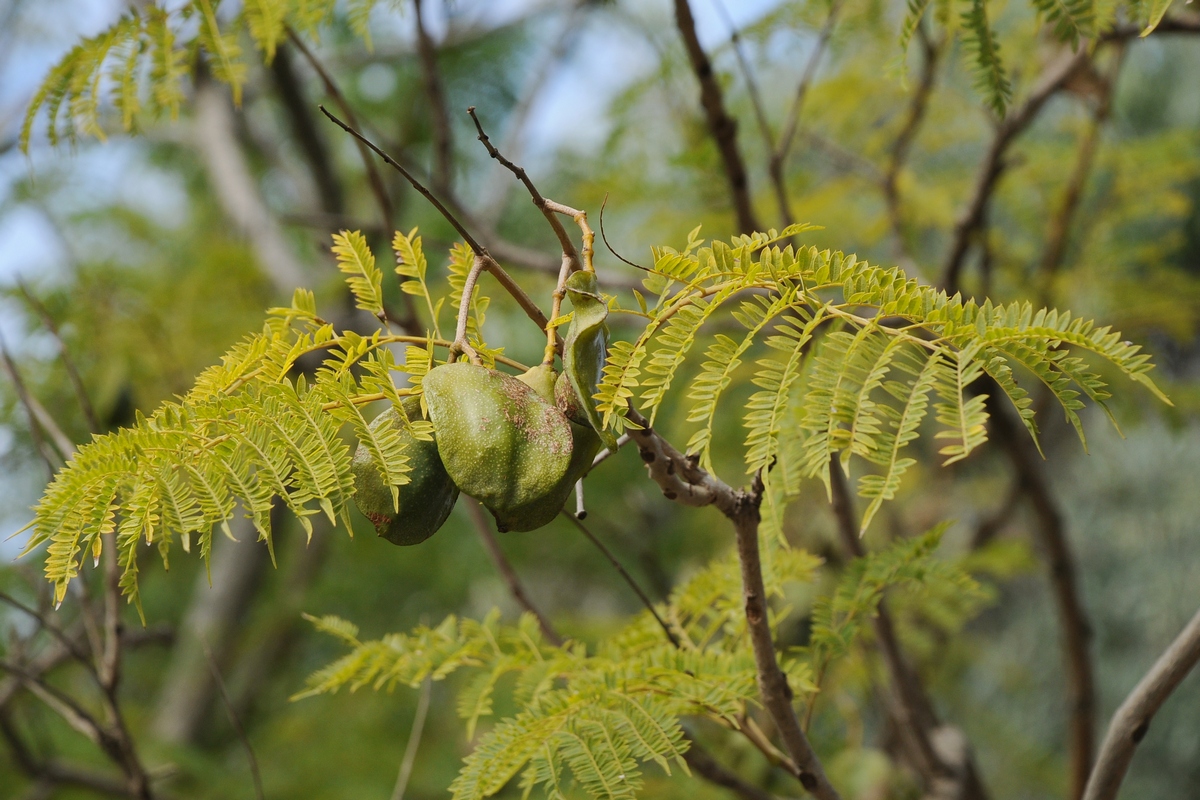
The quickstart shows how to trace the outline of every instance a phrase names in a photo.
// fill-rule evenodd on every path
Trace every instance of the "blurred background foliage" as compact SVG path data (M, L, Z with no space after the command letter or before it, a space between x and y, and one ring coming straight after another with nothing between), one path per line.
M1158 379L1176 404L1165 411L1143 392L1119 391L1114 404L1123 440L1094 415L1089 456L1059 422L1046 420L1049 482L1063 512L1094 637L1100 725L1200 602L1199 471L1200 49L1193 37L1153 36L1124 46L1108 112L1099 75L1087 75L1057 94L1013 147L962 279L966 294L1050 303L1111 323L1156 354ZM124 7L108 0L6 0L0 11L0 331L26 386L75 442L87 441L88 425L45 319L53 320L106 430L188 388L195 374L262 321L263 308L288 300L219 188L194 105L133 135L51 149L37 126L28 158L14 147L22 113L45 68L77 38L110 24ZM260 544L219 541L215 560L244 575L215 620L195 616L214 596L198 559L176 557L169 576L148 558L142 594L152 638L128 654L122 697L143 755L173 797L251 797L247 759L212 685L195 633L205 633L256 752L268 798L388 798L409 734L418 693L350 694L288 702L308 674L339 651L300 620L301 611L353 619L368 637L498 606L512 619L518 611L459 506L443 533L417 548L394 549L357 517L355 536L320 528L310 544L285 521L273 569ZM621 255L645 263L650 244L682 246L694 225L719 238L734 232L727 190L670 8L666 2L425 2L452 125L455 191L476 218L506 238L556 258L554 242L535 210L478 145L463 109L474 104L495 140L528 168L545 195L586 210ZM943 548L989 587L990 598L973 618L938 619L938 598L896 602L906 643L945 714L970 736L994 797L1052 798L1065 794L1066 703L1059 627L1030 512L998 447L945 471L924 460L867 535L873 545L955 519ZM958 45L941 52L927 113L898 179L902 225L894 226L880 185L919 78L922 54L915 42L903 63L895 41L904 4L854 0L845 3L804 106L786 181L796 218L824 227L804 239L937 280L951 234L994 130ZM304 132L287 106L288 77L252 58L240 110L224 98L238 151L294 262L324 311L350 314L329 250L331 231L361 227L383 259L387 238L352 141L311 113L325 91L293 46L279 55L312 120ZM778 227L766 170L769 154L731 34L735 28L767 121L777 136L830 7L823 2L697 3L694 12L735 118L759 217ZM312 45L374 137L418 166L431 163L434 131L409 4L374 9L368 50L340 14ZM628 450L589 480L593 526L655 599L730 544L730 530L713 516L664 502ZM639 604L600 554L572 528L561 522L501 541L533 597L567 634L587 640L616 629ZM849 797L905 796L888 760L871 676L880 669L864 646L834 680L812 731L833 778ZM1136 759L1123 797L1175 799L1200 783L1200 679L1193 675L1156 720ZM22 526L48 475L12 380L0 381L0 517L5 534ZM407 797L442 797L468 748L447 687L437 684ZM1024 3L990 4L1019 97L1056 50ZM105 768L94 748L30 696L16 695L2 710L41 755ZM454 231L396 176L385 172L397 229L420 227L437 281ZM809 484L785 521L789 540L840 564L823 487ZM1096 117L1104 120L1059 266L1044 270L1046 239ZM486 338L527 363L540 351L539 336L506 298L494 298ZM33 605L48 602L37 554L15 562L18 540L1 548L0 589ZM84 790L34 787L8 748L0 748L0 798L95 796ZM701 729L743 775L794 794L747 745ZM696 779L661 780L650 770L645 797L719 797L723 792ZM600 246L599 272L628 308L637 273ZM23 657L30 620L2 608L4 658ZM731 403L717 437L718 472L723 438L735 460L739 417ZM186 726L163 720L179 711L178 680L196 690ZM548 296L551 278L513 265L533 294ZM54 674L55 685L84 692L85 676L67 665ZM308 136L329 154L330 175L314 169ZM682 412L662 414L667 435L683 441Z

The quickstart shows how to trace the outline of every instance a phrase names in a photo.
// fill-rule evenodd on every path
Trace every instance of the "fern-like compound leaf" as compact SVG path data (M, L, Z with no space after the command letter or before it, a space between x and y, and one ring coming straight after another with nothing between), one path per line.
M1000 55L1000 46L987 15L987 0L965 0L968 8L962 13L960 21L963 31L963 44L974 65L976 88L982 93L987 104L998 117L1003 117L1012 94L1011 86Z
M376 265L375 257L368 245L364 236L359 231L344 231L334 234L332 251L336 257L339 270L346 276L346 280L355 298L356 306L379 318L383 318L384 314L382 280L382 273Z

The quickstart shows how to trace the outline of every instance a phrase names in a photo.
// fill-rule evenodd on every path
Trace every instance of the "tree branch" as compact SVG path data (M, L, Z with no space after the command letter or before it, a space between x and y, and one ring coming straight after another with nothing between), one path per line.
M583 268L574 244L550 202L543 196L528 176L525 170L508 159L492 144L477 115L473 105L467 109L478 133L478 139L487 151L490 157L498 162L515 176L526 188L534 205L542 212L558 240L564 257L570 260L572 264L571 271L576 271Z
M464 498L467 510L473 524L491 560L507 586L511 595L523 609L535 617L543 635L553 646L561 646L564 641L540 610L533 604L515 571L499 546L481 504L473 498Z
M422 0L414 0L414 5L419 59L432 122L433 142L433 167L431 171L431 182L434 189L443 194L449 193L452 186L453 152L452 131L442 83L437 63L437 49L424 24Z
M937 746L937 732L946 728L939 721L919 676L904 656L885 598L881 599L872 622L878 645L891 680L892 698L890 709L916 768L930 788L947 781L957 784L951 795L967 798L987 798L969 748L962 748L956 763L947 759ZM853 499L840 465L831 462L829 469L834 515L843 545L852 558L865 556L853 507Z
M590 530L577 516L564 511L560 515L572 523L606 558L626 583L638 597L645 609L652 615L674 647L679 648L680 643L677 637L660 615L649 598L620 562L612 553Z
M1121 42L1116 45L1112 63L1106 75L1100 79L1100 96L1079 146L1076 157L1076 161L1059 205L1051 219L1048 230L1039 279L1042 305L1049 305L1049 296L1053 281L1062 266L1073 220L1081 202L1084 188L1091 173L1102 129L1110 114L1113 94L1120 69L1124 60L1125 44Z
M890 150L882 187L888 210L889 219L901 256L912 262L902 211L898 180L926 114L930 97L934 86L944 40L935 44L930 38L923 23L917 25L916 33L922 51L922 66L920 82L912 94L904 122Z
M692 743L684 758L689 767L706 780L715 785L727 788L745 800L775 800L773 795L757 786L749 783L717 761L689 735Z
M1180 683L1200 660L1200 612L1197 613L1141 680L1114 714L1083 795L1084 800L1114 800L1137 747L1143 739L1155 714Z
M558 64L571 53L577 39L577 35L585 16L593 4L591 0L573 0L561 27L550 38L552 45L523 87L520 98L512 108L508 116L505 135L500 149L516 159L520 156L521 134L524 129L536 100L540 95L547 82L556 73ZM492 172L482 189L481 216L486 228L495 228L504 209L510 185L497 170Z
M1004 393L987 378L979 390L987 393L987 404L996 438L1009 457L1026 496L1030 500L1037 522L1035 529L1045 552L1049 576L1060 618L1068 689L1069 729L1069 750L1071 785L1070 798L1082 797L1092 762L1095 732L1095 680L1090 654L1091 626L1076 583L1076 566L1067 535L1064 517L1053 495L1041 460L1025 430L1000 399Z
M749 493L738 492L735 507L727 515L734 524L745 602L745 614L757 668L759 690L763 705L769 714L797 768L796 776L804 788L821 800L839 800L840 796L830 783L806 736L801 729L792 704L793 694L777 661L768 618L758 538L759 514L762 487L761 478L756 476L755 484Z
M841 0L832 0L827 17L818 35L817 40L801 75L778 145L771 152L768 165L768 170L778 203L782 228L792 224L794 219L786 186L785 171L786 163L798 129L800 116L808 92L815 77L817 68L831 37L841 5Z
M101 429L91 400L74 361L62 337L58 325L43 303L29 290L24 281L18 280L17 285L26 301L40 319L57 344L62 361L86 422L91 433L99 433Z
M279 46L270 66L276 91L289 122L294 137L313 177L319 197L320 207L325 214L341 215L344 210L344 193L342 184L333 168L328 146L318 130L311 109L295 70L289 46ZM387 235L388 231L385 227L383 235Z
M483 246L470 234L456 217L434 194L412 175L407 169L369 140L355 128L339 119L321 105L320 110L332 121L378 155L390 166L396 170L421 194L425 197L454 228L473 251L484 258L487 269L516 301L529 318L537 324L540 329L545 329L549 320L526 293L503 269Z
M329 73L321 62L291 27L287 25L286 30L289 41L297 48L320 78L327 94L331 97L348 120L350 125L357 129L360 127L353 109ZM391 200L379 171L364 146L365 142L360 136L356 144L361 157L371 190L379 209L384 230L391 231L393 227L393 208Z
M219 668L206 640L201 634L200 641L215 684L230 721L246 753L251 773L257 800L264 800L264 795L258 763L255 753L244 728L230 698L220 673Z
M1010 146L1029 126L1050 98L1061 89L1091 59L1087 47L1080 47L1077 52L1065 50L1047 67L1026 100L1001 121L978 170L974 189L970 198L958 218L941 272L940 284L949 294L959 292L965 257L974 235L983 223L986 209L1006 165L1005 157Z
M709 58L699 41L692 12L688 0L674 0L675 19L694 73L700 85L700 99L708 127L718 147L736 216L739 234L760 230L761 226L754 211L745 164L737 145L737 124L725 108L723 93Z
M54 443L60 459L65 462L74 451L74 447L39 401L29 392L5 343L0 338L0 362L7 376L12 383L19 401L24 408L29 419L31 437L51 476L56 472L57 466L54 451L50 450L43 434L49 436Z

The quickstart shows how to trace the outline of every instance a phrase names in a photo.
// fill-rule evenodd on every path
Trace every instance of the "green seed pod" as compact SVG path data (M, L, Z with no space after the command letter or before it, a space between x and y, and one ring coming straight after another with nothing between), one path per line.
M605 322L608 314L607 302L600 293L595 273L580 271L572 274L565 283L566 295L574 308L563 351L563 370L575 392L577 405L606 446L615 450L616 437L602 425L602 416L596 407L594 395L602 378L607 355L608 328Z
M571 427L565 416L526 383L500 372L462 362L435 367L423 379L425 401L437 433L438 450L449 476L462 491L479 500L496 516L503 530L531 530L549 521L543 513L532 514L529 510L559 493L571 467L574 444Z
M565 372L559 375L554 385L554 396L555 404L570 421L590 427L590 423L587 416L569 379Z
M543 399L551 403L555 403L556 374L552 366L543 364L532 368L516 378L532 388Z
M406 429L397 409L393 407L380 414L371 424L372 429L392 424L405 444L405 453L409 460L409 483L398 487L398 508L393 502L391 487L385 484L367 449L360 444L352 461L355 489L354 500L360 511L374 524L378 535L397 545L415 545L429 538L445 523L460 493L444 468L435 442L414 439ZM403 408L409 419L421 418L420 399L412 396L404 401Z
M553 489L539 500L522 507L505 512L491 509L501 531L520 531L531 530L544 526L553 520L563 508L575 484L590 468L593 460L601 447L601 439L585 420L584 425L569 421L573 442L572 456L567 471Z

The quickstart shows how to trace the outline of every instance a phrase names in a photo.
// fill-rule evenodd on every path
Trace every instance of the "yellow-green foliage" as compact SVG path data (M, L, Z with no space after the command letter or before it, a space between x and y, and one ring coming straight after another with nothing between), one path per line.
M49 141L74 140L78 134L103 138L106 131L101 119L101 101L108 93L120 114L120 127L127 131L135 129L143 111L177 117L184 97L184 84L201 55L213 77L229 85L238 103L249 67L243 42L248 39L268 63L290 31L312 35L333 18L336 0L246 0L232 19L226 20L220 0L189 0L166 9L154 4L132 9L109 29L79 42L53 67L28 108L21 134L21 147L27 147L36 116L45 108ZM371 46L366 25L376 0L352 0L345 7L350 28Z
M683 391L692 403L687 419L697 426L687 449L710 469L712 436L721 399L737 378L757 385L745 412L745 460L749 474L767 468L779 458L783 435L798 455L788 471L828 482L834 458L846 471L853 456L874 469L859 478L859 493L871 501L862 520L864 530L883 501L893 498L912 459L904 455L933 403L940 451L948 464L966 457L986 439L985 374L1006 395L1036 437L1031 398L1015 379L1018 368L1045 383L1083 439L1078 412L1084 396L1100 404L1109 396L1104 382L1077 352L1104 361L1157 394L1148 357L1119 334L1064 312L964 301L907 278L901 270L875 267L841 253L777 245L778 240L804 232L802 226L705 244L695 230L683 252L661 247L645 287L656 299L636 340L613 342L596 399L606 427L631 425L626 416L647 353L665 337L669 347L697 340L702 324L738 296L752 295L728 316L746 332L736 339L718 333ZM56 478L37 507L27 551L49 542L46 573L61 600L85 553L98 557L104 535L115 531L126 594L137 600L137 542L156 545L165 561L176 535L188 551L194 534L206 558L214 525L224 525L239 502L270 544L269 509L278 496L311 534L310 516L322 511L332 523L346 520L353 489L349 447L340 433L349 424L391 484L404 483L407 462L398 438L376 436L360 408L364 403L420 393L420 377L434 364L432 346L411 349L405 366L398 368L387 345L410 340L381 329L368 336L341 332L317 316L312 294L298 290L291 308L274 310L262 333L244 340L197 380L194 390L128 429L93 440ZM360 233L335 235L335 252L360 309L382 314L382 274ZM646 365L651 390L641 396L641 410L653 414L686 361L690 344L666 359L659 349ZM451 250L450 298L460 293L469 251L460 245ZM489 362L499 350L488 350L480 332L486 299L475 299L471 336ZM307 354L325 354L312 382L293 373L298 359ZM398 250L402 265L424 263L418 239L410 235ZM761 343L763 355L748 374L741 371L742 359ZM392 374L398 370L412 372L411 386L398 390ZM409 422L418 438L430 435L426 421Z
M442 680L462 668L476 671L459 691L457 708L471 740L480 719L492 716L495 695L504 678L522 712L499 722L479 738L452 787L455 798L483 798L496 793L518 774L526 792L541 784L549 797L560 797L569 776L592 797L633 798L642 784L640 765L651 761L670 775L673 768L689 771L681 756L687 749L679 717L702 716L730 729L738 729L748 708L757 702L756 670L748 643L737 561L730 553L682 584L659 610L681 645L674 646L648 612L593 648L572 640L557 648L545 642L532 615L524 615L516 626L501 624L496 612L479 621L449 617L437 626L362 642L354 625L336 618L312 619L319 629L343 639L351 652L310 677L308 688L297 697L369 686L377 690L402 685L417 687L425 679ZM811 581L820 561L803 551L770 549L766 560L765 581L769 596L779 600L787 583ZM791 686L801 696L815 691L806 661L788 658L782 662ZM776 626L788 616L783 613L771 617Z
M741 580L737 558L729 552L679 586L657 610L680 644L672 644L648 612L593 647L570 640L558 648L544 641L534 618L526 613L515 626L502 624L495 611L481 621L448 617L439 625L361 642L355 625L335 617L309 618L319 630L340 638L351 651L311 676L300 698L342 689L416 687L426 680L442 680L463 669L474 673L459 685L457 709L471 741L481 720L492 715L498 687L507 685L520 712L500 720L475 743L451 789L456 800L478 800L495 794L516 777L526 794L540 785L550 799L564 797L570 778L592 798L635 798L642 783L641 767L652 762L669 774L673 767L688 771L682 756L689 746L679 722L684 717L704 718L731 730L740 730L758 699L755 666L748 642ZM784 657L781 664L798 703L812 704L820 693L819 680L851 647L888 587L910 586L943 600L948 586L959 606L981 596L979 585L957 567L933 556L943 531L942 527L851 563L830 595L813 604L811 645ZM788 585L813 583L821 561L804 551L768 544L764 553L764 586L776 608L770 616L774 629L789 620L795 609L783 603Z
M213 77L231 86L235 102L239 102L249 67L245 52L248 44L269 64L281 42L291 35L314 35L332 19L339 6L334 0L246 0L231 18L222 14L221 0L188 0L167 10L155 4L132 9L106 31L80 41L52 69L29 106L19 141L27 148L36 116L45 109L50 142L75 139L78 134L103 138L106 130L101 118L101 101L108 94L119 114L121 129L134 130L143 111L176 117L184 97L183 84L202 57ZM952 3L939 4L938 19L950 34L959 35L976 75L976 85L985 103L1002 118L1012 98L1012 88L1003 62L994 17L999 12L989 0L960 0L961 11L951 14ZM1053 35L1077 48L1082 40L1124 15L1145 22L1145 36L1158 25L1172 1L1104 5L1099 20L1093 0L1031 0ZM348 27L370 48L369 20L378 0L350 0L342 7ZM900 50L905 53L929 5L928 0L910 0L899 30Z

